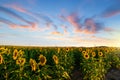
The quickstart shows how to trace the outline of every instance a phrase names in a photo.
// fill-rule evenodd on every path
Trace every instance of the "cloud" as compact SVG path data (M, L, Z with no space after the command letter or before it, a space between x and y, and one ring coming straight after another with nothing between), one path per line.
M68 16L67 17L68 22L74 26L75 28L76 33L77 32L81 31L82 25L80 23L80 19L77 13L73 13Z
M105 30L103 31L109 32L116 31L114 29L108 27L103 29Z
M89 17L84 18L80 18L78 14L79 13L73 13L71 14L67 14L69 15L64 14L66 15L65 17L62 13L61 15L63 16L60 16L60 20L61 19L71 24L73 27L74 32L77 33L91 34L95 34L101 31L105 31L109 32L113 30L111 28L107 29L109 28L105 27L104 23L100 22L98 22L98 21L93 18L95 17L87 18ZM67 27L66 30L64 29L66 31L67 31Z
M61 24L61 28L63 29L63 34L69 34L68 30L68 26L62 25Z
M13 28L14 27L15 29L16 26L22 28L31 28L33 30L37 29L37 22L32 22L25 19L21 16L17 14L13 11L12 10L5 7L0 6L0 12L2 12L8 15L9 16L13 17L14 18L23 22L27 23L27 25L21 24L18 25L18 24L12 22L12 21L2 18L0 18L2 20L0 21L9 25L9 26ZM18 11L29 14L31 13L27 12L28 11L23 8L17 7L14 5L11 6L11 4L9 7L11 7L17 10ZM7 6L8 8L8 4ZM29 15L28 14L28 16L29 16ZM30 16L31 16L31 15L30 14ZM33 17L33 19L34 19L34 18Z
M1 18L0 16L0 22L4 23L8 25L12 28L16 28L16 24L4 18Z
M120 14L120 5L119 4L116 4L112 5L107 8L102 12L101 17L109 18L110 17Z
M85 31L87 33L95 33L99 31L104 29L104 27L103 23L96 22L91 18L87 18L87 20L86 18L84 22L85 28L84 32Z
M54 31L50 33L53 35L63 35L63 34L57 31Z
M19 15L14 12L11 10L7 8L0 6L0 12L3 12L9 15L9 16L13 16L12 17L24 22L28 23L29 25L30 22L26 20Z
M37 28L37 23L31 23L31 25L19 25L14 23L14 22L10 21L10 20L0 17L0 22L7 24L10 28L15 29L17 28L31 29L31 30L35 30ZM31 26L32 25L32 26Z

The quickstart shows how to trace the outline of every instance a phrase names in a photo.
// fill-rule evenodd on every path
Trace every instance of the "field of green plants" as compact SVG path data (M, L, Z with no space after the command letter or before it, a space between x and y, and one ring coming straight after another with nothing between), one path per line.
M82 74L81 76L83 80L104 80L107 72L110 68L115 68L120 69L120 48L108 47L89 47L85 48L85 47L76 48L68 47L69 48L63 47L23 47L5 46L1 46L0 49L0 80L73 80L72 77L72 73L76 68L80 70Z

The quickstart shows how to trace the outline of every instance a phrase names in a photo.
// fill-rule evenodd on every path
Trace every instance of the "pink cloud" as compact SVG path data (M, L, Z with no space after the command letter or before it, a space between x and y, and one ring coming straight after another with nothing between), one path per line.
M54 31L50 33L53 35L64 35L62 34L61 33L57 31Z
M110 32L115 30L114 29L107 27L109 28L105 28L104 31Z
M75 31L81 31L82 26L81 26L80 22L79 24L80 19L77 13L74 13L68 16L67 17L68 22L69 22L75 27Z
M7 4L3 6L8 7L9 7L16 10L20 12L26 13L28 11L26 9L21 7L17 4Z

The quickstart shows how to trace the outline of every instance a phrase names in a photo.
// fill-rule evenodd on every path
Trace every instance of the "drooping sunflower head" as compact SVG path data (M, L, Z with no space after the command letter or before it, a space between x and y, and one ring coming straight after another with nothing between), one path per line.
M36 71L37 67L37 64L35 60L31 58L29 62L31 66L32 70L32 71Z
M58 64L59 61L57 56L55 55L53 55L53 59L56 65L57 64Z
M44 66L46 63L47 62L46 57L41 54L39 57L40 63L38 63L42 66Z
M103 55L103 53L102 52L98 52L98 54L101 58Z
M90 59L88 58L90 57L88 53L86 53L82 56L86 59Z
M16 60L18 56L18 50L16 48L13 53L13 59Z
M92 57L95 57L96 55L96 53L94 52L92 52Z
M3 57L0 53L0 64L4 63L3 62Z

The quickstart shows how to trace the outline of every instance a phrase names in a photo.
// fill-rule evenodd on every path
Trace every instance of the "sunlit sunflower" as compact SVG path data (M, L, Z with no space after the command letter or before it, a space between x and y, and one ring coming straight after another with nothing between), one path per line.
M79 48L80 53L82 50L82 48Z
M58 54L60 52L60 48L58 48L57 50Z
M85 59L89 59L89 57L90 57L88 53L84 53L86 54L83 54L83 56Z
M44 66L46 63L47 62L46 57L41 54L39 57L40 63L38 63L42 66Z
M30 59L29 63L30 63L32 70L32 71L36 71L37 67L37 64L35 60L34 59Z
M20 50L19 51L19 56L22 57L24 53L24 51Z
M86 51L82 51L82 55L88 54Z
M96 55L96 53L94 52L92 52L92 57L95 57Z
M100 57L104 55L103 54L102 52L98 52L98 54Z
M23 66L25 64L26 60L25 58L19 58L16 60L16 64L21 65L19 66Z
M66 52L69 52L70 49L68 48L66 48Z
M109 50L107 49L103 50L106 52L104 53L109 53Z
M3 62L3 57L0 53L0 64L4 63Z
M13 59L16 60L18 56L18 50L16 48L13 53Z
M53 55L53 59L56 65L57 64L58 64L59 61L57 56L55 55Z

